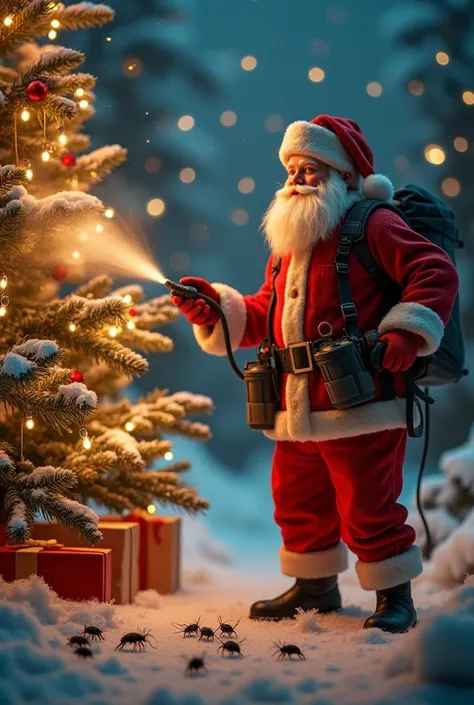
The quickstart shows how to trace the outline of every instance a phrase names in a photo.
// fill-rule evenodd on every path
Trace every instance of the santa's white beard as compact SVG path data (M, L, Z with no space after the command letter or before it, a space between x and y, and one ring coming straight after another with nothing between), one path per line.
M297 254L313 246L318 242L328 239L346 211L350 202L346 185L337 171L331 168L328 179L316 187L301 185L285 187L276 192L275 197L264 216L261 227L267 241L273 253L280 255L289 254Z

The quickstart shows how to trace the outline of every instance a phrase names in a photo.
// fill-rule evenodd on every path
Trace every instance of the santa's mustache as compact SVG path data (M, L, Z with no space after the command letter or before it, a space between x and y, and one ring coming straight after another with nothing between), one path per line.
M319 186L311 186L303 184L295 184L297 185L285 186L274 193L277 198L288 198L292 196L295 192L302 195L309 195L314 194L319 192Z

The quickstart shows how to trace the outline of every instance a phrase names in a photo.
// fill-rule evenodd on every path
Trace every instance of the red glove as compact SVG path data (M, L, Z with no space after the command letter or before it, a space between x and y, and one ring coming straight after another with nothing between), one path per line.
M194 325L207 326L213 326L219 321L219 315L202 298L190 299L177 296L172 296L172 301L185 315L188 321ZM212 285L207 280L197 277L183 277L179 283L196 288L199 292L213 299L216 303L220 304L220 298L218 293Z
M381 336L380 341L386 343L387 347L382 362L382 367L392 372L403 372L409 369L414 363L424 339L417 334L404 330L393 330Z

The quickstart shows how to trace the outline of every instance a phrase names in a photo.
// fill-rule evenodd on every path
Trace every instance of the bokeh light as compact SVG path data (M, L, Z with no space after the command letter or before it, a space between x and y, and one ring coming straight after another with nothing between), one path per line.
M153 156L148 158L145 162L145 170L149 173L157 173L160 169L162 165L161 159Z
M457 179L452 177L447 177L449 178L444 179L441 186L443 192L446 196L451 197L455 197L459 195L461 191L461 184Z
M159 216L163 214L165 210L165 204L163 200L159 198L154 198L149 201L147 205L147 211L149 215L154 216Z
M195 121L193 117L189 115L185 115L181 117L180 117L178 121L178 128L182 130L183 131L187 131L193 128L195 124Z
M282 131L284 127L284 122L282 116L275 114L273 114L268 116L265 120L265 127L269 132L273 133L277 133Z
M446 155L443 149L438 145L434 144L430 144L425 148L424 153L425 159L430 163L434 165L438 165L442 164L445 160Z
M248 177L243 177L245 178L240 179L238 183L238 188L240 192L244 194L248 194L252 192L254 190L255 186L255 182L252 178Z
M221 114L220 120L223 126L229 127L235 125L235 124L237 120L237 116L235 112L231 111L226 111Z
M247 224L249 218L249 214L244 209L238 209L234 211L231 216L231 219L234 224L239 226L243 226Z
M408 89L411 94L418 97L424 94L424 83L419 80L411 80L408 84Z
M191 183L195 180L196 174L195 170L189 167L185 167L187 168L182 169L180 173L180 178L183 183Z
M366 90L369 96L374 97L380 97L382 94L382 87L380 83L376 82L369 82L366 87Z
M243 70L248 71L252 71L256 68L257 64L257 59L253 56L246 56L242 58L241 62L241 66Z
M313 67L309 70L308 74L309 78L312 82L319 82L323 81L325 77L325 73L324 70L319 67Z
M469 146L468 141L463 137L456 137L454 141L454 145L455 149L459 152L465 152L468 150Z

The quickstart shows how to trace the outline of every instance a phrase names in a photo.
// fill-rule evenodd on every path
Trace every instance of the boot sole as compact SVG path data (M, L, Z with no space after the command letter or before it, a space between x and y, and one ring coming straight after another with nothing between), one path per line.
M275 616L276 617L268 616L261 616L249 615L249 619L256 621L265 621L278 622L284 619L291 619L295 620L297 617L297 615L293 615ZM322 609L318 609L317 612L319 614L326 614L332 612L336 612L341 610L342 606L338 607Z

